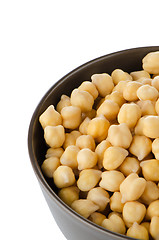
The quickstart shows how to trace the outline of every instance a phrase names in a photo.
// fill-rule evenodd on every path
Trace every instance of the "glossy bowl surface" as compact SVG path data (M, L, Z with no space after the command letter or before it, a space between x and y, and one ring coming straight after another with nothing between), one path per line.
M33 168L38 180L43 193L54 218L62 232L68 240L101 240L112 239L116 240L127 239L133 239L128 237L109 231L93 223L79 215L63 202L57 195L57 189L54 185L52 180L45 178L42 173L40 167L44 159L46 151L46 146L43 135L43 131L38 120L42 112L51 104L56 105L60 99L61 94L71 95L70 94L72 90L80 85L82 81L89 80L92 74L97 73L101 73L105 72L110 74L114 69L119 68L127 72L141 70L142 64L142 58L149 52L155 51L159 51L159 46L153 46L151 47L144 47L125 50L106 55L86 63L72 71L62 78L56 83L51 87L41 100L34 112L30 123L28 137L28 143L29 153L31 161Z

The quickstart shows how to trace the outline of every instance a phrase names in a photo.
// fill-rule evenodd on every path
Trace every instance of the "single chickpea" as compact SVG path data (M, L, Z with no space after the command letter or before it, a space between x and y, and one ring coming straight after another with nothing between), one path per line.
M159 114L159 99L158 99L155 104L155 110L157 113L158 116Z
M140 224L144 218L146 213L146 209L145 205L139 202L135 201L129 201L131 202L127 202L124 204L123 211L123 219L127 227L130 227L134 224L132 223L138 222L136 223Z
M87 199L89 199L90 200L100 208L97 210L101 212L104 211L106 207L110 200L109 199L109 193L100 187L97 187L92 189L88 192Z
M139 82L143 84L144 86L146 84L151 85L152 81L152 79L150 78L142 77L138 79L137 82Z
M51 105L40 115L39 119L39 123L40 121L42 128L43 126L43 130L46 126L54 126L61 125L62 123L62 118L60 114L56 111L53 105Z
M86 218L87 218L93 213L98 210L99 207L96 205L91 201L87 199L78 199L80 200L75 200L72 204L71 206L73 210L74 210L79 214Z
M60 114L61 112L61 111L64 107L71 106L70 98L68 96L64 95L63 96L62 94L61 99L58 103L56 107L56 109Z
M158 138L159 136L159 116L155 116L149 115L151 116L147 116L144 118L143 125L143 135L144 135L150 138Z
M45 176L50 177L48 178L53 178L53 174L56 169L60 166L60 162L59 158L55 157L50 157L46 159L45 159L43 163L42 164L41 168Z
M109 128L108 132L108 136L107 138L110 143L114 146L116 146L121 147L126 149L130 146L132 139L132 135L128 127L125 123L122 123L118 125L111 125Z
M139 71L135 71L130 73L130 74L132 77L134 81L135 81L143 77L148 78L150 78L150 74L146 71L145 70L141 70Z
M140 198L143 203L147 205L148 205L152 202L158 199L159 199L159 189L157 185L153 182L151 181L147 181L146 184L146 186L144 191Z
M54 157L60 158L64 151L63 148L55 148L57 149L53 148L49 148L46 153L45 158Z
M118 122L121 123L126 123L129 128L134 128L137 123L137 122L141 116L141 110L139 106L137 104L133 103L127 103L123 104L119 111L118 116Z
M63 126L66 128L71 129L75 129L80 126L81 120L81 109L78 107L70 106L66 106L68 107L64 107L61 111L61 115L63 120Z
M153 159L149 159L151 160L146 160L141 162L140 165L142 169L142 173L144 177L147 181L159 181L159 160Z
M104 189L112 192L119 191L120 184L124 181L125 177L124 176L121 172L114 170L110 170L112 171L108 171L102 172L102 179L99 184L100 187L104 188Z
M44 138L46 142L50 147L54 148L58 148L62 146L65 140L65 131L63 126L61 125L57 125L59 126L46 126L44 129Z
M157 52L151 52L149 53L142 59L143 67L144 70L151 74L159 74L159 51L155 51Z
M144 116L140 118L137 123L135 127L134 132L136 135L143 135L143 130L144 120L146 116Z
M97 164L98 157L96 153L92 151L88 148L84 148L80 150L77 155L78 169L79 170L87 169L92 168Z
M91 149L93 152L95 149L95 142L92 136L88 135L83 135L79 136L76 140L76 147L77 145L80 149L87 148Z
M97 116L102 115L104 115L107 120L110 121L115 120L119 111L119 107L118 104L111 100L105 100L100 106L97 110Z
M144 191L146 186L146 180L144 178L140 177L135 173L130 173L132 174L128 175L120 185L120 190L122 197L122 203L124 203L128 201L132 201L137 200L140 198Z
M126 81L121 81L114 87L113 92L116 91L117 91L123 95L123 92L126 87L128 82L130 82L130 80L124 80Z
M126 235L129 237L137 239L145 240L149 240L149 234L147 230L144 226L140 225L136 222L134 222L132 226L128 229Z
M105 97L105 100L111 100L118 104L120 108L125 102L126 102L124 98L123 97L122 93L121 93L117 91L113 91L113 92Z
M108 139L104 140L98 144L95 150L96 154L97 152L98 158L98 167L100 170L103 166L103 162L104 154L105 150L111 146L112 146L108 140L106 140Z
M159 239L159 217L157 216L153 216L155 217L152 217L150 225L150 233L153 238L157 240Z
M111 75L114 83L116 85L121 81L130 80L131 82L132 78L129 73L122 71L124 70L119 69L115 69L112 73Z
M62 155L60 159L61 164L67 166L71 167L72 169L76 169L78 167L77 156L77 155L80 150L77 146L71 145L67 147Z
M106 219L102 222L101 226L111 231L116 232L121 234L125 234L126 230L125 224L122 218L117 213L113 212L109 214L108 219Z
M91 83L93 82L87 81L83 81L85 82L81 82L83 83L77 88L81 91L86 91L92 95L95 100L98 96L98 92L96 87L95 84Z
M58 195L62 200L64 202L68 205L71 206L71 205L74 201L79 199L79 190L76 186L73 186L69 187L63 188L59 190Z
M81 137L81 133L77 130L73 130L72 132L71 130L71 135L75 138L75 142L80 135ZM74 143L74 145L75 145L75 144Z
M151 85L157 89L159 92L159 76L157 76L153 78L151 84Z
M137 92L138 88L142 86L142 83L135 81L131 81L127 83L123 91L123 98L128 101L137 101L138 99Z
M94 118L90 121L89 121L87 129L87 134L92 136L95 139L101 138L99 139L103 140L107 137L108 131L108 129L110 125L109 121L102 115L99 116Z
M78 182L77 180L77 185L80 190L86 192L84 191L88 191L95 187L99 181L101 177L101 171L94 169L85 169L80 172Z
M55 184L58 188L62 188L72 186L75 182L75 177L73 172L71 168L67 166L60 166L54 171L53 176L54 182Z
M106 216L100 213L96 212L95 212L91 214L89 218L89 220L95 223L96 224L101 226L102 223L105 218L106 220Z
M112 211L122 213L124 204L121 202L122 196L120 192L114 192L110 199L110 208Z
M133 157L126 157L126 158L123 162L119 167L119 170L126 176L127 176L132 173L136 173L139 174L141 168L140 167L139 160Z
M77 89L74 89L71 94L71 102L72 106L78 107L80 108L82 112L86 112L91 111L92 107L94 103L94 100L91 94L86 91L81 91Z
M88 125L91 120L89 117L86 117L80 125L79 128L80 133L84 135L87 135L87 131Z
M149 233L150 226L150 222L142 222L140 225L145 227Z
M141 110L141 114L142 116L149 115L157 115L155 108L155 102L153 102L149 100L144 100L146 101L139 100L137 103L137 104L140 108Z
M152 143L152 152L155 156L156 159L159 160L159 138L156 138Z
M83 120L88 117L89 118L91 119L95 117L96 115L96 110L95 109L91 109L91 111L85 112L82 113L82 120Z
M123 148L119 147L115 147L114 146L107 148L105 152L104 151L103 167L107 170L114 170L119 167L127 156L128 155L128 151Z
M133 138L132 142L129 148L130 153L131 153L137 157L140 162L142 160L151 152L152 148L152 141L147 137L146 136L134 135Z
M137 93L137 95L140 100L145 100L143 101L147 100L154 101L159 97L159 93L157 89L147 84L146 85L142 85L142 86L138 88Z
M65 136L65 140L63 146L64 150L65 149L69 146L71 145L75 145L76 141L76 140L72 133L66 133Z
M152 217L156 216L159 217L159 200L154 200L156 201L151 202L147 209L146 218L147 219L149 220L153 218Z
M104 97L110 93L111 93L111 92L114 87L113 81L111 76L110 75L106 73L101 73L103 74L95 74L91 76L91 79L93 83L96 87L98 91L100 96L103 97Z

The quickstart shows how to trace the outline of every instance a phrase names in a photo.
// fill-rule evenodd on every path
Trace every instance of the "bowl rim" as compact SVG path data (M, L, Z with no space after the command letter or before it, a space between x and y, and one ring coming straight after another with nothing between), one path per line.
M89 228L91 227L103 233L106 233L110 235L110 237L113 237L114 235L121 240L121 238L126 239L136 239L108 230L103 227L96 224L85 218L76 212L70 207L66 204L60 199L49 185L43 175L39 165L38 164L33 147L33 131L35 124L35 120L39 114L40 109L44 101L51 93L56 87L58 87L71 76L75 74L90 65L99 62L97 61L102 61L102 59L108 58L114 56L120 55L122 53L128 53L137 50L145 49L146 50L150 50L154 48L159 48L159 46L146 46L142 47L139 47L126 49L110 53L93 59L79 66L71 71L65 75L52 85L49 89L44 95L39 102L33 113L29 126L28 133L28 150L30 158L31 163L35 174L40 183L47 192L52 200L63 210L69 214L73 217L87 225Z

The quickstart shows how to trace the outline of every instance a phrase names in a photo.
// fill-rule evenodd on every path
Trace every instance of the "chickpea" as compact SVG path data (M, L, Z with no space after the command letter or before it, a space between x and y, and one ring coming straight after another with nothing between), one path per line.
M146 213L146 209L145 205L139 202L135 201L129 201L131 202L127 202L124 204L123 211L123 219L127 227L131 227L133 224L133 223L137 222L139 224L141 223L144 218L144 217Z
M155 156L156 159L159 160L159 138L156 138L152 143L152 152Z
M126 87L127 83L131 81L129 80L124 80L126 81L121 81L114 87L113 92L116 91L117 91L123 95L123 92Z
M146 101L139 100L137 103L137 104L140 108L141 110L141 114L142 116L149 115L157 115L155 108L155 103L149 100L144 100Z
M136 222L133 223L133 224L128 230L126 235L129 237L130 237L143 240L149 240L149 235L147 230L144 226L140 225Z
M97 152L98 158L98 166L100 170L103 166L103 162L104 154L105 150L111 146L112 146L108 140L106 140L108 139L104 140L98 144L95 150L96 154Z
M159 93L156 88L153 87L147 84L146 85L142 85L142 86L138 88L137 93L138 98L141 100L147 100L154 101L158 98L159 94Z
M142 222L140 225L145 227L149 233L150 226L150 223L148 222Z
M142 116L144 117L141 117L138 121L134 130L134 133L137 135L143 135L143 132L144 120L146 116Z
M112 146L112 147L107 148L105 152L104 153L103 165L106 170L113 170L119 167L122 163L128 154L128 151L123 148L119 147L116 147Z
M106 207L110 200L109 201L109 196L108 192L101 188L101 187L97 187L92 189L88 192L87 199L89 199L90 200L100 208L97 210L101 212L104 211Z
M159 74L159 51L155 51L157 52L151 52L149 53L142 59L143 67L144 70L151 74Z
M135 159L137 158L131 157L126 157L122 164L119 166L119 170L126 176L127 176L132 173L137 173L137 175L140 171L140 167L139 160Z
M113 212L109 214L108 219L106 219L102 222L101 226L111 231L116 232L121 234L125 234L126 230L125 224L122 218L116 213Z
M147 181L146 184L146 186L144 191L140 198L143 203L147 205L148 205L152 202L158 199L159 199L159 189L157 185L153 182L151 181Z
M153 116L149 115L151 116L147 116L144 118L143 125L143 135L144 135L150 138L158 138L159 136L159 116Z
M88 125L91 120L89 117L86 117L83 121L79 127L79 130L81 134L86 135L87 135L87 131Z
M144 178L148 181L159 181L159 160L153 159L149 159L151 160L146 160L141 162L140 165L142 169L142 171Z
M138 99L137 92L138 88L142 86L142 83L135 81L131 81L127 83L123 91L123 98L128 101L137 101Z
M122 105L118 114L118 122L121 123L126 123L129 128L134 128L137 123L137 122L141 116L141 110L139 106L137 104L133 103L126 103Z
M64 107L61 111L61 115L63 120L63 126L66 128L71 129L75 129L80 125L81 121L81 109L78 107L70 106L66 106L68 107Z
M64 151L63 148L55 148L57 149L53 148L49 148L46 153L45 158L54 157L60 158Z
M155 217L152 217L150 225L150 233L153 238L157 240L159 239L159 217L157 216L153 216Z
M124 70L119 69L115 69L112 73L111 75L114 83L116 85L121 81L130 80L131 82L132 78L128 73L123 71Z
M119 191L120 184L122 183L125 178L123 174L121 172L114 170L110 170L112 171L108 171L102 172L102 179L99 184L99 186L111 192Z
M129 148L130 153L131 153L137 157L140 162L142 160L151 152L152 148L152 142L148 137L144 136L135 135L133 138L132 142Z
M93 212L97 211L99 207L96 205L91 201L87 199L78 199L80 200L75 200L72 204L71 206L73 210L74 210L79 214L86 218L88 218Z
M96 87L98 91L100 96L103 97L104 97L110 93L111 93L112 90L114 86L112 78L109 74L105 73L101 73L103 74L93 74L91 77L91 79L93 83Z
M93 120L89 121L87 129L87 134L92 136L95 139L101 138L99 139L103 140L107 137L108 131L108 129L110 125L109 121L102 115L101 115L97 117L92 119Z
M152 81L152 79L150 78L142 77L138 79L137 82L139 82L143 84L144 86L146 84L151 85Z
M65 140L65 131L63 126L61 125L57 125L59 126L46 126L44 129L44 138L46 142L50 147L54 148L58 148L62 146Z
M58 103L56 107L56 109L60 114L61 112L61 111L64 107L71 106L70 98L68 96L64 95L63 96L62 94L61 99Z
M153 78L151 84L151 85L157 89L159 92L159 76L157 76Z
M75 130L73 130L72 132L71 130L71 135L75 138L75 142L80 135L81 137L81 133L79 131Z
M62 200L64 202L69 206L71 206L71 205L74 201L79 199L79 189L75 186L70 186L72 187L61 188L63 189L59 190L58 195Z
M80 170L92 168L97 164L98 157L96 153L92 151L88 148L83 148L83 149L79 151L77 155L78 169Z
M71 94L71 102L72 106L78 107L80 108L82 112L86 112L91 111L92 107L94 103L94 100L91 94L86 91L81 91L77 89L74 89Z
M159 99L158 99L155 104L155 110L159 116Z
M91 111L85 112L82 113L82 120L83 120L88 117L88 118L93 119L96 115L96 110L95 109L91 109Z
M86 192L84 191L88 191L95 187L99 181L101 177L101 171L94 169L85 169L80 172L78 182L77 180L77 185L80 190Z
M62 155L60 159L61 164L67 166L71 167L72 169L76 169L78 167L77 156L77 155L80 150L77 146L71 145L67 147Z
M145 70L141 70L139 71L135 71L130 73L130 74L132 77L134 81L135 81L143 77L148 78L150 78L150 74L146 71Z
M111 100L118 104L120 108L125 102L126 102L124 98L123 97L122 93L121 93L117 91L113 91L113 92L105 97L105 100Z
M93 82L87 81L83 81L85 82L81 82L83 83L77 88L81 91L86 91L92 95L95 100L98 96L98 92L96 87L95 84L91 83Z
M149 220L153 218L152 217L156 216L159 217L159 200L154 200L156 201L151 202L147 209L146 218L147 219Z
M62 120L61 116L55 109L53 105L51 105L40 115L39 119L39 123L40 121L42 128L43 126L43 130L46 126L55 126L60 125L62 124Z
M60 162L59 158L55 157L50 157L46 159L45 159L43 163L42 164L41 168L45 176L50 177L48 178L53 178L53 174L56 169L60 166Z
M89 220L93 222L98 225L101 225L104 219L106 219L106 216L100 213L96 212L95 212L91 214L89 218Z
M73 172L71 168L67 166L60 166L54 171L53 176L54 182L55 184L58 188L62 188L72 186L75 182L75 177Z
M110 199L110 208L112 211L122 213L124 204L121 202L122 196L120 192L114 192Z
M124 203L128 201L133 201L139 199L143 193L145 189L146 185L146 180L144 178L140 177L135 173L130 173L132 174L128 175L120 185L120 190L122 197L122 203ZM127 190L128 188L128 192Z
M111 125L109 128L108 132L108 136L107 138L110 143L114 146L123 147L121 148L126 148L126 149L130 146L132 139L132 135L128 127L125 123L122 123L118 125Z
M65 150L68 146L72 145L75 145L76 141L76 140L73 134L72 135L72 131L71 133L66 133L65 136L65 140L63 146Z
M95 149L95 142L92 136L88 135L83 135L79 136L76 140L76 147L77 145L80 149L87 148L91 149L93 152Z
M100 106L97 110L97 116L102 115L104 115L107 120L110 121L115 120L119 111L119 107L118 104L111 100L105 100Z

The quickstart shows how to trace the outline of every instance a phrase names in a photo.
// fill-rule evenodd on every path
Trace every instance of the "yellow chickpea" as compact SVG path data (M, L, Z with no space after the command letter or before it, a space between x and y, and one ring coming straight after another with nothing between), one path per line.
M63 148L49 148L46 153L45 158L54 157L60 158L64 151Z
M143 121L143 135L144 135L150 138L158 138L159 136L159 116L155 116L149 115L151 116L146 116Z
M132 78L129 73L122 71L124 70L119 69L115 69L112 73L111 75L114 83L116 85L121 81L130 80L131 82Z
M157 89L159 92L159 76L157 76L153 78L152 81L151 85Z
M157 113L158 116L159 114L159 99L158 99L155 104L155 110Z
M139 71L135 71L130 73L130 74L132 77L134 81L135 81L143 77L148 78L150 78L150 74L146 71L145 70L141 70Z
M142 59L143 67L144 70L151 74L159 74L159 51L155 51L157 52L151 52L149 53Z
M159 217L155 216L153 217L152 217L150 225L150 233L153 238L157 240L159 239Z
M108 140L106 140L108 139L104 140L98 144L95 150L96 154L97 152L98 158L98 167L100 170L103 166L103 162L104 154L105 150L111 146L112 146Z
M122 196L120 192L114 192L110 199L110 208L112 211L122 213L124 204L121 202L122 198Z
M147 181L159 181L159 160L153 159L149 159L151 160L146 160L141 162L140 165L142 169L142 173L144 177Z
M61 111L64 107L71 106L70 98L68 96L64 95L63 96L62 94L61 99L58 103L56 107L56 109L60 114L61 112Z
M89 117L86 117L80 125L79 128L80 133L84 135L87 135L87 131L88 125L91 120Z
M150 78L142 77L138 79L137 82L139 82L143 84L144 86L146 84L151 85L152 81L152 79Z
M57 125L59 126L46 126L44 129L44 138L46 142L49 146L54 148L58 148L62 146L65 140L65 131L63 126L61 125Z
M79 170L87 169L92 168L97 164L98 157L96 153L92 151L88 148L84 148L80 150L77 155L78 169Z
M81 109L78 107L70 106L66 106L68 107L64 107L61 111L61 114L63 122L63 126L66 128L71 129L75 129L80 125L81 121Z
M71 145L67 147L62 155L60 159L61 164L67 166L71 167L72 169L76 169L78 167L77 156L77 155L80 150L77 146Z
M121 93L117 91L113 91L113 92L105 97L105 100L111 100L118 104L120 108L125 102L126 102L124 98L123 97L122 93Z
M126 81L121 81L114 87L113 92L116 91L117 91L123 95L123 92L126 87L127 83L131 81L129 80L124 80Z
M119 111L119 105L113 101L111 100L105 100L100 106L97 110L97 116L102 115L104 115L107 120L110 121L115 120Z
M146 184L146 186L144 191L140 198L143 203L147 205L148 205L152 202L158 199L159 199L159 189L157 185L153 182L151 181L147 181Z
M59 158L55 157L50 157L46 159L45 159L43 163L42 164L41 168L45 176L50 177L48 178L53 178L53 174L56 169L60 166L60 162Z
M156 159L159 160L159 138L157 138L153 141L152 146L152 152L155 156Z
M156 201L151 202L147 209L146 218L147 219L149 220L153 218L152 217L156 216L159 217L159 200L154 200Z
M137 174L139 173L141 168L140 167L139 160L133 157L126 157L126 158L123 162L119 167L119 170L126 176L127 176L132 173L137 173Z
M137 95L140 100L145 100L143 101L147 100L154 101L159 97L159 93L157 89L147 84L146 85L142 85L142 86L138 88L137 93Z
M134 222L134 223L128 230L126 235L129 237L137 239L145 240L149 240L149 234L147 229L143 226L142 227L142 223L140 226L137 222Z
M88 118L93 119L96 115L96 110L95 109L91 109L91 111L85 112L82 113L82 120L83 120L88 117Z
M93 83L96 87L98 91L100 96L103 97L104 97L108 94L111 93L112 90L114 86L112 78L109 74L105 73L101 73L103 74L95 74L91 76L91 79Z
M73 186L69 187L63 188L59 190L58 195L62 200L63 201L68 205L71 206L71 205L74 201L79 199L79 190L76 186Z
M72 186L75 182L75 177L73 172L71 168L67 166L60 166L54 171L53 176L54 182L55 184L58 188L62 188Z
M89 218L89 220L95 223L96 224L101 226L102 223L105 218L106 220L106 216L100 213L96 212L95 212L91 214Z
M65 140L63 146L64 150L65 149L69 146L71 145L75 145L76 141L76 140L72 133L66 133L65 136Z
M88 81L86 81L82 82L82 84L77 88L81 91L86 91L92 95L95 100L98 96L98 92L96 87L92 82Z
M137 103L137 104L140 108L141 110L141 114L142 116L149 115L157 115L155 108L155 102L148 100L144 100L146 101L139 100Z
M95 142L92 136L88 135L83 135L79 136L76 140L76 147L77 145L80 149L87 148L91 149L93 152L95 149Z
M140 118L137 123L135 127L134 132L136 135L144 135L143 132L144 120L146 116L144 116Z
M138 99L137 92L138 88L142 86L142 83L135 81L131 81L127 83L123 91L123 98L128 101L137 101Z

